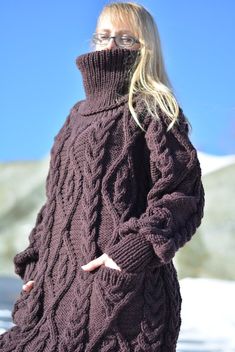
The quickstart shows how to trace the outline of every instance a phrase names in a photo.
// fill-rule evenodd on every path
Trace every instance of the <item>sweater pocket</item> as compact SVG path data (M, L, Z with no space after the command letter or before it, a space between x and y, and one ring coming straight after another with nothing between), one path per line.
M88 327L89 333L89 348L93 349L102 350L105 345L112 346L112 351L119 351L122 343L127 343L127 340L131 340L140 332L140 325L142 318L144 301L143 294L143 285L144 273L137 274L135 273L129 273L103 266L101 266L95 274L92 289L90 302L89 321Z
M19 295L14 304L12 312L12 317L13 323L20 327L22 331L28 330L34 327L43 315L42 293L42 290L39 282L39 278L37 276L31 279L35 281L33 287L31 291L27 292L22 289Z

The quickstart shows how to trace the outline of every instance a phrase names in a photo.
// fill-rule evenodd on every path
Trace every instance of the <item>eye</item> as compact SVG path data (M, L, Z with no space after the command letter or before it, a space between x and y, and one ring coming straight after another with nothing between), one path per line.
M102 40L108 39L109 37L108 33L97 33L97 38L101 39Z
M93 41L97 44L101 43L100 44L107 41L109 37L107 33L95 33L93 37Z
M133 38L129 36L123 36L120 38L123 43L126 44L131 44L133 42Z

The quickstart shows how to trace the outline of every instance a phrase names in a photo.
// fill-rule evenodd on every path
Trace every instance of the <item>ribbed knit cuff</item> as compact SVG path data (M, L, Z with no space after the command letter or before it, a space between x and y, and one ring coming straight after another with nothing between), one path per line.
M21 277L21 279L24 279L25 277L26 270L28 265L32 263L36 263L38 259L38 253L36 249L30 246L26 248L26 249L21 252L20 252L14 256L13 261L15 268L15 273Z
M116 244L110 247L105 249L105 253L122 269L128 272L139 272L143 271L146 266L151 260L154 256L154 252L151 244L139 235L134 234L130 234L124 238Z

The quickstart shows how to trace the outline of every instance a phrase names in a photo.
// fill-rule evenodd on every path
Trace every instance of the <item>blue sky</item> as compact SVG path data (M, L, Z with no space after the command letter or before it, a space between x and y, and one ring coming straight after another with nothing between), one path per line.
M0 143L0 161L34 160L43 158L50 150L54 137L64 121L74 103L84 98L84 94L81 75L75 64L76 57L83 53L90 51L89 40L95 28L96 20L102 8L108 1L42 0L38 1L22 0L0 1L0 38L1 42L0 89L0 110L1 114ZM153 1L144 0L139 2L153 14L159 29L167 72L172 82L177 98L192 126L191 140L198 150L211 154L224 155L235 153L235 106L234 85L235 77L234 58L234 45L235 31L234 24L235 2L226 0L170 1L163 0Z

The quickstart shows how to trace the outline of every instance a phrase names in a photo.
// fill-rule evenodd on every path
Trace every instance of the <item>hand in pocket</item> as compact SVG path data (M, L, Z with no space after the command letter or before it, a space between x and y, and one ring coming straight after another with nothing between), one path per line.
M97 268L98 267L106 267L115 269L121 271L121 268L105 253L102 254L102 255L86 264L80 267L84 270L87 271L91 271Z
M34 280L29 280L27 283L22 286L23 290L27 292L30 292L32 289L34 285Z

